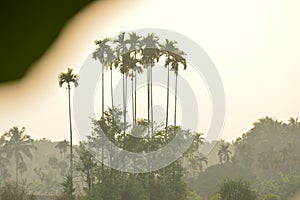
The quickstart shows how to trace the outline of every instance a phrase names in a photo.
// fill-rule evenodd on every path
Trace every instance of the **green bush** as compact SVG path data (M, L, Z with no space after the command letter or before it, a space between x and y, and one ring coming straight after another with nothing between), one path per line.
M264 196L263 200L281 200L280 196L273 194L268 194Z
M0 188L0 200L34 200L36 199L34 195L28 194L25 187L17 184L15 183L6 183L5 185Z
M218 192L220 195L222 200L256 200L257 198L257 194L252 190L251 190L249 182L245 181L241 178L237 177L238 178L232 179L226 178L220 186L220 191Z
M189 190L187 193L187 200L201 200L201 198L197 193L192 190Z

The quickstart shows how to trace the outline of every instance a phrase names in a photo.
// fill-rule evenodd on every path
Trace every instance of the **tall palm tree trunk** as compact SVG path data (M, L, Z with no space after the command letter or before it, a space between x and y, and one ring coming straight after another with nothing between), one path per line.
M104 88L104 65L102 64L102 85L101 83L102 89L102 98L101 102L102 106L101 109L102 115L100 116L104 117L104 91L105 93ZM103 162L104 158L104 145L102 142L101 153L101 162L102 170L104 170L104 166ZM104 63L104 61L100 62L103 63Z
M135 112L134 117L134 121L136 125L137 113L137 73L135 69L135 76L134 74L135 78L135 84L134 97L135 105L134 103L135 108L134 109Z
M125 85L124 100L124 126L125 124L124 131L124 135L125 137L126 129L126 125L127 121L126 117L127 107L127 76L125 73Z
M169 107L169 75L170 73L169 66L167 66L167 96L166 111L166 119L165 134L164 139L166 144L167 141L168 133L168 123ZM165 168L163 168L163 169L164 181L165 179ZM164 157L166 156L165 154Z
M127 121L126 117L127 109L127 74L125 74L125 100L124 98L125 105L124 120L125 124L124 139L124 145L126 149L126 125ZM124 173L123 176L123 188L125 191L126 187L126 173ZM123 164L124 168L123 169L125 168L125 156L123 159Z
M153 133L154 131L153 126L154 122L153 115L153 89L152 85L153 87L152 76L152 72L153 64L151 64L150 69L150 88L151 104L151 136L155 135Z
M17 170L15 172L16 184L18 184L18 164L19 166L18 161L17 153L15 150L15 162L16 164L15 168L16 166L15 170Z
M150 75L149 75L150 73L149 66L147 66L147 112L148 128L147 130L148 138L150 137L150 126L149 128L150 122Z
M126 129L126 108L127 104L126 106L127 90L127 78L125 72L123 74L123 110L124 114L123 112L124 124L124 129L123 127L124 135L123 148L124 150L126 145L125 145ZM123 172L122 171L123 183L123 188L125 191L125 175L127 175ZM122 167L124 171L125 163L124 157L122 161Z
M113 90L113 71L111 66L110 71L111 69L111 73L110 76L111 74L110 80L111 78L111 100L112 110L114 106Z
M166 130L165 137L165 141L166 141L168 133L168 123L169 107L169 73L170 75L169 65L167 69L168 70L167 73L167 96L166 111L166 124L165 128Z
M69 117L70 133L70 170L71 184L71 188L70 199L72 200L73 196L72 194L73 182L73 166L72 166L73 164L72 159L73 155L72 142L72 125L71 112L71 108L70 91L70 86L68 83L68 93L69 113Z
M175 101L174 116L174 135L176 132L176 122L177 108L177 83L178 75L176 72L175 85Z
M102 103L101 101L102 105L102 118L104 115L104 65L102 65Z
M135 125L135 119L134 121L135 117L135 113L134 108L135 110L135 106L134 103L135 105L134 98L134 80L133 73L132 71L131 83L132 97L132 117L133 121L132 119L133 123L133 128Z
M147 103L147 111L148 115L147 117L148 121L147 130L148 137L147 152L149 152L149 143L150 139L149 141L150 135L150 68L149 70L150 66L149 64L147 67L147 100L148 98ZM146 186L148 189L149 183L149 172L147 173L146 178ZM148 171L149 171L149 163L147 160L147 165Z

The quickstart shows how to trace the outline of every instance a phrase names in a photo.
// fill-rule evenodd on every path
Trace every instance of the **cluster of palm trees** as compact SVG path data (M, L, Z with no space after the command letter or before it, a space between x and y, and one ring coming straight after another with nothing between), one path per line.
M166 39L163 45L161 44L158 37L153 33L150 33L146 36L139 36L134 32L126 34L125 32L121 32L116 39L106 38L94 41L97 47L93 54L93 58L100 61L102 68L102 82L101 87L102 95L101 99L102 117L103 117L105 110L105 104L104 100L105 94L105 83L104 76L106 69L110 69L110 79L111 107L114 108L113 83L113 71L117 70L122 74L123 92L123 115L124 125L123 130L125 136L126 129L127 97L127 87L128 77L131 81L132 97L132 105L133 127L134 127L137 121L137 90L138 74L143 73L146 69L147 77L147 118L149 126L148 127L148 137L150 137L150 129L152 136L154 131L153 124L153 101L152 76L153 78L152 68L159 62L160 58L164 58L164 65L167 69L167 88L166 111L166 120L165 124L166 132L166 139L168 134L169 108L169 99L170 71L173 71L175 75L175 88L174 129L174 133L176 129L177 86L178 72L181 64L185 70L187 66L186 58L182 57L186 54L177 47L177 42ZM58 77L60 88L65 84L68 91L69 109L70 139L70 175L72 180L72 154L72 131L71 108L70 92L72 83L76 88L78 85L79 76L72 71L69 67L66 73L60 73Z
M158 37L154 33L150 33L146 36L140 36L133 32L126 34L125 32L121 32L116 39L105 38L102 40L96 40L95 43L97 47L93 54L93 58L99 60L102 66L102 115L106 109L104 108L105 84L104 75L105 69L109 69L111 74L110 78L111 90L111 107L114 107L113 88L113 69L117 70L122 74L123 88L123 104L124 124L126 124L127 100L127 87L128 77L131 81L133 127L136 123L137 117L137 89L138 75L146 71L147 75L147 119L151 127L151 132L153 136L153 88L153 75L152 71L154 66L159 62L160 58L164 58L164 64L167 69L167 81L166 120L165 124L168 128L169 97L170 71L173 71L175 75L175 91L174 126L176 126L176 115L177 93L177 81L179 66L182 65L185 70L187 66L186 60L183 56L186 54L177 47L177 42L166 39L163 45L161 44ZM150 126L148 129L148 137L150 134ZM124 134L127 128L124 125Z
M27 158L32 159L32 155L31 150L35 150L36 148L33 144L33 140L29 135L25 134L25 127L21 128L21 129L15 126L16 127L14 127L10 129L1 136L0 141L0 169L4 169L9 162L10 158L14 158L15 162L15 180L17 185L19 181L19 172L20 172L24 171L27 167L23 157L29 157Z

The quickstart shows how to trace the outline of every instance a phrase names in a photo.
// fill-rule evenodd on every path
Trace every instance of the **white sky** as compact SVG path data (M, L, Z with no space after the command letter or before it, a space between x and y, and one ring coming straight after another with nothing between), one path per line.
M64 71L70 66L77 73L84 61L94 48L94 40L103 37L112 37L120 32L140 28L164 28L179 32L196 41L208 54L216 65L224 84L226 97L226 118L222 137L230 141L251 128L253 122L257 119L268 115L285 121L290 117L300 116L299 104L300 100L300 86L299 82L300 66L299 52L300 48L300 25L299 1L295 0L285 1L266 0L262 1L256 0L249 1L233 0L224 1L220 0L205 1L201 0L187 1L165 0L138 0L125 1L96 1L72 19L66 26L48 52L35 63L32 69L22 81L0 85L0 134L4 132L14 125L26 127L28 134L35 138L48 138L52 140L61 140L69 137L68 130L67 95L66 90L58 87L57 80L57 73ZM76 134L75 141L79 141Z

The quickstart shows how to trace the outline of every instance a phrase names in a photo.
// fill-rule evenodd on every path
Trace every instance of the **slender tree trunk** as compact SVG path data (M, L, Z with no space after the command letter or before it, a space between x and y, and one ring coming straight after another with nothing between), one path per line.
M152 72L153 64L151 64L150 69L150 90L151 94L150 92L151 98L151 138L154 134L154 122L153 107L153 85L152 76ZM150 161L149 165L150 163L150 172L149 172L151 176L152 163ZM153 159L152 157L151 159Z
M148 127L147 131L148 135L148 139L150 136L150 126L149 128L150 124L150 82L149 84L150 80L149 69L149 64L147 67L147 113Z
M111 82L111 104L112 108L111 106L112 113L112 117L114 121L114 113L115 115L114 110L114 104L113 89L113 69L111 66L110 70L111 74L110 72L111 78L110 76ZM112 161L112 155L110 155L109 162L111 165ZM112 152L112 145L110 142L110 152Z
M16 184L18 184L18 167L19 163L18 165L18 159L16 149L15 151L15 159L16 167L15 165L16 169L15 167L16 173L15 171L16 180Z
M132 115L133 127L135 127L135 119L134 121L135 117L135 113L134 108L135 110L134 99L134 80L133 73L132 71L131 83L132 97Z
M124 134L126 133L126 129L127 117L126 118L127 110L127 85L128 87L127 80L128 82L127 78L127 74L125 74L125 92L124 107L124 116L125 130ZM127 135L123 135L125 136Z
M110 70L111 70L111 78L110 76L111 80L111 100L112 108L113 110L114 104L113 91L113 75L112 66Z
M93 194L93 169L91 166L90 177L90 195L92 198Z
M104 66L102 63L102 118L104 115Z
M165 133L164 140L165 138L165 143L167 142L168 132L168 123L169 107L169 72L170 74L169 66L167 66L167 96L166 111L166 120ZM164 179L165 181L165 167L163 170ZM164 153L164 157L166 156Z
M152 70L153 66L151 63L150 70L150 88L151 104L151 138L154 134L154 130L153 128L154 124L153 113L153 89L152 85L153 87L152 76Z
M127 94L128 82L128 78L126 73L125 76L125 111L124 115L125 119L124 117L125 121L125 129L124 142L125 148L127 148L126 139L126 126L127 120L126 116L127 110ZM124 191L126 188L126 181L127 173L124 173L123 180L124 184L123 185ZM124 159L123 164L125 168L126 163L125 165L125 157L122 159Z
M123 110L124 114L123 112L124 124L124 131L123 129L124 133L123 144L123 149L125 149L125 145L126 131L126 105L127 107L126 103L127 91L126 92L127 88L127 79L125 73L123 75ZM122 172L123 185L123 189L125 189L125 174L126 173ZM125 164L125 161L123 157L122 160L123 158L122 163L122 167L124 171Z
M166 126L165 126L166 128L165 141L167 140L168 130L168 123L169 107L169 72L170 74L169 65L167 69L168 70L167 73L167 96L166 111Z
M91 179L90 170L88 167L87 172L87 179L89 194L90 199L92 195L91 194Z
M124 137L125 139L125 135L126 127L125 129L126 125L126 104L125 100L126 96L125 98L126 94L124 93L126 93L125 84L125 74L123 74L123 81L122 79L123 83L122 81L123 87L123 117L124 125L123 129L124 133Z
M137 73L135 69L135 84L134 99L135 103L134 104L135 108L134 109L135 112L134 117L134 121L136 125L137 113Z
M149 141L150 135L150 83L149 85L150 81L150 75L149 71L150 71L149 69L150 65L148 65L147 68L147 100L148 98L147 102L148 106L147 104L147 109L148 117L147 115L148 120L147 131L148 137L147 142L148 140L147 148L147 152L149 152L149 143L150 139ZM149 183L149 172L147 173L146 178L146 186L148 189ZM149 163L147 159L147 165L148 171L149 171Z
M174 116L174 135L176 132L176 121L177 107L177 84L178 74L176 74L175 83L175 101Z
M72 159L73 155L72 142L72 125L71 112L71 108L70 91L70 86L68 83L68 92L69 108L69 117L70 133L70 170L71 184L71 188L70 199L72 200L73 198L72 192L73 184L73 168L72 163L73 165Z

